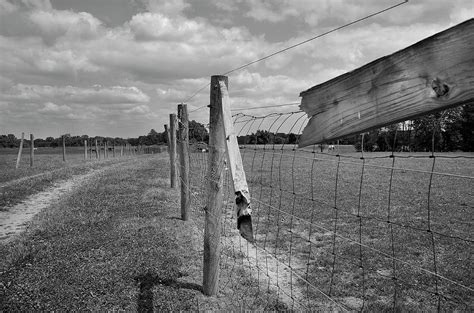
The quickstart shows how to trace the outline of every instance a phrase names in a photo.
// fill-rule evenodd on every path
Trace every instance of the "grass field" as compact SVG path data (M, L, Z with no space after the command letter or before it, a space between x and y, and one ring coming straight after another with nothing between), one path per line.
M233 208L233 192L227 170L223 214L220 292L218 297L204 297L201 292L203 221L206 198L207 153L191 153L192 209L191 222L179 221L179 193L168 188L169 159L167 154L117 158L99 161L84 161L80 151L65 164L53 154L38 155L37 167L31 169L25 160L23 172L11 170L14 154L2 154L2 167L11 178L2 180L2 210L6 211L24 198L46 189L55 182L69 179L83 173L98 173L89 180L38 214L24 233L6 244L0 244L0 287L0 311L77 310L207 310L279 310L296 309L391 311L469 311L473 308L472 275L472 211L474 207L472 154L447 154L431 158L426 154L397 154L393 159L382 153L355 153L347 152L341 156L269 146L265 149L246 147L241 150L252 197L253 221L257 242L252 246L238 236Z
M19 168L15 168L17 157L18 149L0 149L0 171L2 174L0 177L0 187L2 193L0 199L0 211L5 211L9 207L16 204L26 197L30 195L46 189L58 181L68 179L75 175L82 174L94 169L98 169L116 162L120 160L125 160L128 156L112 158L102 159L89 158L85 161L82 147L67 147L66 163L63 161L61 148L39 148L35 153L35 162L33 167L30 167L30 157L27 149L24 149Z
M341 155L314 153L310 149L293 151L292 147L285 147L268 145L241 149L253 204L253 219L259 251L250 249L240 257L254 265L253 270L263 274L276 268L273 286L287 295L287 303L293 303L295 309L322 307L335 310L340 303L345 309L376 311L394 310L407 311L430 311L439 309L449 311L471 311L474 307L472 267L473 241L474 177L473 154L438 154L434 159L427 153L397 153L393 159L386 153L363 153L346 153ZM206 170L206 156L194 154L195 191L200 191ZM232 203L233 193L228 179L227 186L228 203ZM269 266L269 259L264 253L278 260L278 264ZM225 207L225 214L233 208Z
M0 312L19 311L151 311L207 310L211 309L234 310L241 308L240 295L256 284L251 277L234 279L229 285L229 277L245 271L239 265L222 269L223 283L218 297L206 297L201 294L202 272L202 229L192 222L184 222L179 219L179 191L169 189L169 158L167 153L97 162L100 169L95 176L35 216L25 232L7 243L0 245ZM276 295L269 293L265 300L253 302L253 308L272 310L284 307L276 301Z

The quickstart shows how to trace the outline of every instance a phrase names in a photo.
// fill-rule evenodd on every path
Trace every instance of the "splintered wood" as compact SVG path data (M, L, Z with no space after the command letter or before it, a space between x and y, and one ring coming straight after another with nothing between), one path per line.
M362 67L304 91L299 94L302 98L300 108L307 113L310 119L301 136L299 146L301 147L336 139L349 135L359 133L409 119L432 112L474 101L474 18L421 41L393 54L374 61Z
M240 232L241 236L250 242L254 241L251 217L250 198L249 191L240 153L237 137L234 131L232 117L230 109L230 100L225 81L221 80L219 81L221 96L222 94L222 111L226 140L227 155L231 172L236 198L235 197L236 206L237 226Z

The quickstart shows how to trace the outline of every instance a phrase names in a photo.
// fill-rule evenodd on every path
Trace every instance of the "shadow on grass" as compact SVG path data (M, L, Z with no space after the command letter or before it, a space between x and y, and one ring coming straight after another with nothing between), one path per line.
M175 289L185 289L196 290L202 293L202 286L194 283L180 282L175 280L183 275L179 275L174 278L163 278L159 276L155 273L146 273L136 277L135 280L139 285L139 293L137 307L138 312L153 312L153 287L160 285L171 287Z

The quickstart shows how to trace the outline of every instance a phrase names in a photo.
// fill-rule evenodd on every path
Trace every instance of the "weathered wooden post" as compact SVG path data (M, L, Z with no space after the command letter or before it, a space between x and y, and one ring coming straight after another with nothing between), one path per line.
M100 155L99 150L98 140L96 138L95 140L96 156L97 159L100 159Z
M32 134L30 134L30 167L33 167L34 165L34 135Z
M87 144L87 140L84 140L84 160L87 160L87 151L88 147Z
M189 174L189 134L188 136L189 128L187 105L185 104L178 104L178 111L179 129L178 134L179 140L180 168L181 192L181 218L185 221L187 221L189 217L190 199Z
M66 162L66 145L65 141L66 139L66 135L62 135L62 148L63 146L62 152L63 158L63 162Z
M108 150L107 141L104 141L104 159L107 159L108 157Z
M123 151L124 149L123 144L121 144L120 149L120 156L123 157Z
M212 76L210 88L210 121L209 148L207 180L207 204L205 210L204 256L203 257L203 290L205 295L215 295L218 290L220 251L221 219L223 199L223 172L226 148L222 110L222 96L220 92L219 81L222 80L227 84L228 80L226 76Z
M225 139L226 143L227 159L229 166L233 183L235 198L235 206L237 221L237 227L239 230L241 236L250 242L254 241L251 213L250 200L250 195L240 151L236 134L234 130L231 111L230 98L228 94L227 85L225 81L221 80L219 81L222 100L222 106L221 104L223 118Z
M20 140L20 145L18 153L16 165L16 169L18 169L22 153L23 147L24 138L24 134L22 131L21 142Z
M116 153L115 148L116 150L115 141L114 139L113 144L113 157L115 158L116 157Z
M170 172L171 188L177 188L177 182L176 184L177 179L176 158L176 154L177 150L176 145L176 123L177 119L176 114L170 114Z

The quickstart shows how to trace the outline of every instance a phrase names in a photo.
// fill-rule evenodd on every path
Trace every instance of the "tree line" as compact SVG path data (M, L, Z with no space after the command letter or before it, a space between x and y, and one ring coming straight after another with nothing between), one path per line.
M431 151L433 144L436 151L474 151L474 104L469 104L439 112L415 119L372 130L363 134L363 141L361 135L349 136L341 139L337 142L328 142L328 144L354 145L359 152L363 145L364 151L413 151ZM159 133L152 128L148 134L134 138L106 137L98 136L90 137L86 135L66 137L67 146L82 146L85 140L98 141L101 145L104 141L110 144L121 145L130 144L134 146L143 145L167 145L168 135L165 131ZM289 133L275 133L264 130L259 130L251 134L237 137L239 144L296 144L299 139L299 134ZM202 124L193 120L189 122L189 137L190 143L208 143L209 138L208 129ZM62 145L62 136L55 138L51 137L35 139L35 147L57 147ZM21 141L12 134L0 135L0 147L7 148L19 147ZM27 147L29 140L25 140Z
M357 151L361 150L363 142L364 151L431 151L434 145L435 151L474 151L474 104L466 105L449 109L419 118L403 122L372 130L363 134L363 140L361 135L348 136L337 141L329 142L320 145L321 150L328 144L354 145ZM274 133L263 130L259 130L251 134L237 137L239 144L297 144L300 135L292 133Z
M100 145L106 142L107 144L122 145L129 144L133 146L143 145L147 146L154 145L165 145L168 141L168 134L164 131L160 133L153 129L151 129L149 133L135 138L129 138L98 136L79 135L75 136L66 135L66 146L83 146L85 139L94 144L96 139ZM190 142L208 142L209 135L205 126L193 120L189 122L189 130ZM57 147L62 146L62 136L57 137L35 138L34 143L35 147ZM21 139L16 137L14 134L8 134L4 135L0 135L0 148L18 148L20 145ZM24 143L25 147L29 147L29 140L25 138Z

